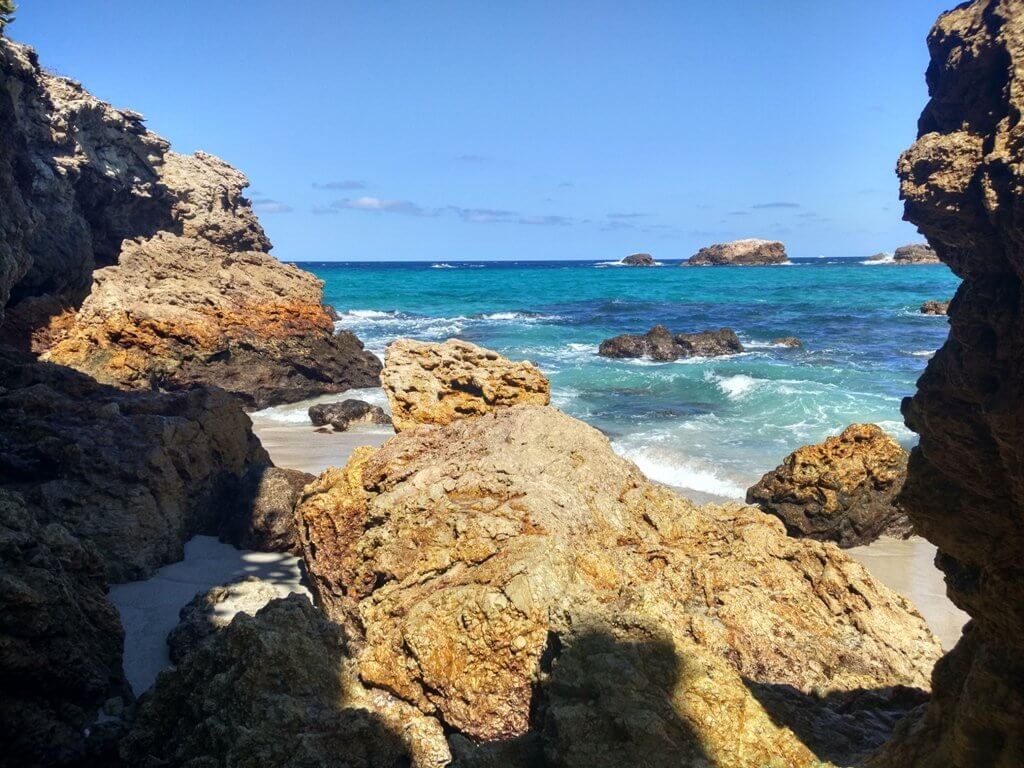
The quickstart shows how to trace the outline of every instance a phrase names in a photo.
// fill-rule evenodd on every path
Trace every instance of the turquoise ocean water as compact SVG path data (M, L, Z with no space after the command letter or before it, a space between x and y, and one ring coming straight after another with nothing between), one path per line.
M857 260L798 260L791 266L680 268L675 263L653 268L628 268L593 262L301 263L325 281L325 300L339 311L338 327L352 330L379 356L395 337L441 340L455 336L537 364L551 379L554 405L606 432L619 453L635 461L651 478L685 489L736 497L798 445L821 440L855 421L875 421L908 446L915 440L900 418L900 400L912 392L929 356L943 343L947 333L946 318L920 315L918 308L924 299L950 299L960 281L944 266L866 265ZM602 359L596 355L599 341L615 334L642 332L659 323L686 332L730 326L749 350L734 357L661 363ZM806 346L796 350L772 346L771 338L798 335Z

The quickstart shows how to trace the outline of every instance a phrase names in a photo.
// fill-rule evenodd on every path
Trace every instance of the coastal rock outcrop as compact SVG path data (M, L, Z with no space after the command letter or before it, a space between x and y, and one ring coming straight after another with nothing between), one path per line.
M786 336L772 339L771 344L791 348L799 348L804 346L802 340L794 336Z
M706 331L694 333L673 333L662 325L657 325L644 334L624 334L602 341L599 347L598 355L613 358L632 358L647 357L659 361L672 361L682 358L698 356L707 357L735 354L745 351L734 330L724 328L714 331Z
M398 339L387 348L381 381L389 401L396 432L419 424L445 425L455 420L477 416L517 404L547 405L550 401L550 386L545 376L532 363L510 361L497 353L464 341L452 339L440 344Z
M44 72L31 49L0 38L0 304L15 323L9 327L0 313L0 335L7 343L47 354L54 361L80 369L102 382L135 389L180 389L199 384L221 386L255 407L377 383L380 364L351 334L335 334L332 320L322 305L322 285L315 277L269 256L270 244L242 191L248 182L241 173L209 154L178 155L165 140L147 130L139 114L116 109L93 97L76 82Z
M96 751L101 729L94 728L95 713L106 700L132 696L122 671L121 659L124 636L116 609L106 599L105 566L95 549L57 522L44 522L20 496L0 487L0 691L0 741L3 745L3 764L13 766L77 764Z
M772 265L789 263L784 244L780 242L753 238L749 238L703 247L682 266L735 265Z
M667 689L675 710L690 719L664 739L707 751L711 763L726 766L761 765L772 751L792 757L791 765L811 764L812 757L790 731L767 718L748 685L789 686L805 695L898 685L923 688L940 646L912 607L831 545L788 538L779 520L743 505L697 507L664 487L648 481L633 464L617 456L600 432L549 407L515 406L444 426L404 430L379 448L359 448L344 468L328 470L305 490L297 511L311 586L319 606L345 628L363 683L389 692L442 721L447 728L476 740L516 738L529 733L532 694L537 676L558 665L585 615L637 616L658 648L649 667L642 654L630 660L658 680L649 697L659 719L672 714L659 701ZM593 729L585 722L595 693L583 679L562 698L564 725L582 736ZM616 692L611 691L601 716L615 719ZM598 645L592 662L595 676L604 662Z
M383 408L355 399L347 399L343 401L313 405L308 410L308 415L312 424L316 426L330 425L335 431L347 431L351 425L360 423L388 425L392 423L390 418Z
M922 719L906 724L870 763L872 768L916 766L1007 766L1024 764L1024 584L1020 554L1024 544L1024 390L1024 315L1024 212L1020 190L1024 184L1024 133L1018 117L1024 107L1024 4L1020 0L981 0L959 6L939 18L928 38L931 61L927 73L930 99L919 120L919 137L898 163L905 218L917 226L943 261L962 281L951 307L949 338L928 363L914 396L904 401L905 421L921 438L909 461L908 476L901 499L917 531L938 546L937 565L944 572L949 598L972 617L956 647L935 666L932 699Z
M921 305L920 311L922 314L935 315L948 315L951 301L928 300Z
M902 265L913 264L937 264L941 263L935 251L926 243L920 243L901 246L894 251L893 258L893 263Z
M651 254L645 253L636 253L625 257L621 261L622 264L629 266L655 266L655 261Z
M255 465L243 476L236 492L232 494L218 532L219 538L241 549L299 554L301 550L294 518L294 508L304 486L315 479L314 475L294 469Z
M344 635L337 626L325 620L303 595L274 600L254 616L239 614L228 625L194 647L176 667L161 673L153 690L141 702L133 727L121 744L121 756L127 766L192 765L387 768L413 764L420 768L440 768L451 759L440 724L384 693L365 691L351 670Z
M781 519L790 535L835 542L842 547L851 547L870 543L882 535L908 537L912 531L909 520L895 500L905 481L908 455L899 444L875 424L855 424L847 427L840 435L827 438L823 443L803 446L786 457L781 465L765 475L747 491L746 500Z

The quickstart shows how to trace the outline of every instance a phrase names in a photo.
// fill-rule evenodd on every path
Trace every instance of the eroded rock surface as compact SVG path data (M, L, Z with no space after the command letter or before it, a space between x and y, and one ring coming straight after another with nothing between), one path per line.
M926 243L906 245L896 248L893 255L893 262L896 264L908 265L906 264L937 264L941 263L935 251Z
M771 343L774 345L782 346L790 348L799 348L804 346L802 340L794 336L786 336L772 339Z
M780 242L753 238L749 238L708 246L701 249L682 265L686 266L733 265L768 265L789 263L784 244Z
M381 406L376 406L357 399L347 399L343 401L313 405L308 410L309 418L314 426L330 425L335 431L347 431L351 425L360 423L390 425L391 419Z
M938 546L937 565L944 571L950 599L973 617L958 645L935 667L933 699L924 718L905 727L882 751L872 766L1007 766L1024 764L1024 573L1020 553L1024 543L1024 354L1024 285L1024 209L1022 205L1024 129L1018 117L1024 105L1024 1L982 1L965 4L940 17L928 38L931 61L927 75L930 99L919 120L919 139L901 158L898 167L906 218L919 227L939 256L963 281L951 306L949 339L929 362L914 397L903 404L907 424L921 436L912 454L902 501L918 531Z
M548 379L532 363L510 361L497 353L464 341L452 339L440 344L398 339L387 348L381 380L390 404L395 430L400 431L418 424L444 425L456 420L480 415L517 404L547 405L550 401L550 389Z
M624 257L621 261L622 264L630 266L655 266L655 261L651 254L645 253L637 253Z
M198 384L219 386L258 406L378 383L379 363L350 333L334 335L332 319L322 305L322 284L315 277L269 256L270 244L242 192L248 182L243 174L209 154L181 155L170 151L168 143L145 128L140 115L102 103L73 81L44 72L31 49L0 38L0 304L15 322L0 331L5 342L48 354L55 361L76 367L101 381L124 387L178 389Z
M244 476L237 490L228 501L227 510L220 525L219 538L241 549L299 554L301 550L294 518L294 508L304 486L316 477L298 470L260 465L252 467Z
M421 427L401 432L378 449L358 449L344 469L330 469L307 488L297 510L313 591L327 615L346 626L364 683L389 691L468 737L484 740L520 737L529 732L534 681L570 641L574 616L586 611L636 615L658 626L680 668L680 687L657 674L659 690L650 692L653 707L669 691L674 707L692 720L667 736L641 737L710 750L722 766L756 765L766 751L743 752L737 745L764 744L763 749L793 756L792 766L811 758L797 738L783 729L773 729L743 680L824 692L902 685L923 688L940 647L914 609L831 545L788 538L779 520L745 505L699 507L644 478L634 465L616 456L601 433L551 408L519 406L441 427ZM575 714L567 701L562 717L587 734L585 701ZM602 717L613 717L615 692L610 701ZM579 760L593 754L579 743Z
M694 333L673 333L661 324L642 334L624 334L602 341L599 347L599 355L612 358L633 358L646 357L659 361L671 361L692 356L709 357L740 353L745 350L734 331L724 328L714 331L706 331Z
M920 311L922 314L935 315L948 315L950 303L949 301L927 300L921 306Z
M254 616L239 613L230 624L195 647L176 668L162 672L153 690L142 701L133 727L120 749L127 766L179 765L258 766L288 766L294 768L398 768L413 763L419 768L440 768L451 758L439 724L384 693L367 691L359 684L346 657L346 643L340 628L323 618L305 597L296 595L271 602Z
M882 535L905 538L912 533L911 523L895 500L905 481L908 455L898 443L874 424L855 424L847 427L840 435L827 438L823 443L803 446L786 457L781 465L765 475L747 491L746 500L781 519L791 535L835 542L842 547L851 547L870 543Z

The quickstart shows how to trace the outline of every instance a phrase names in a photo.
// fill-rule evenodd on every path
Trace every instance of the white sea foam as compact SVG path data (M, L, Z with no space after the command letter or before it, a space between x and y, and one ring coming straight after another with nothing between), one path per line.
M647 477L657 482L683 489L688 489L730 498L744 498L745 488L733 481L722 477L714 468L701 466L695 461L681 457L670 459L650 449L636 449L613 444L613 449L622 456L634 462Z
M731 400L740 400L765 383L765 380L755 378L745 374L737 374L729 376L721 376L711 371L707 371L704 376L704 380L712 383Z
M893 254L886 254L886 257L883 259L877 259L873 260L869 259L860 262L861 264L870 266L877 265L882 265L891 264L895 263Z
M905 352L911 356L931 358L935 354L936 350L914 350L914 351Z
M436 263L431 265L431 268L438 269L456 269L456 267L447 263Z

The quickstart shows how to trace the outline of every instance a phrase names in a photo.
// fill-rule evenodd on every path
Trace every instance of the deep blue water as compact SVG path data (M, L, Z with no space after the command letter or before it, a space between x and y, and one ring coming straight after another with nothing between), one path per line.
M866 265L854 260L799 260L792 266L681 268L671 263L659 268L610 267L590 262L465 262L443 266L426 263L302 263L325 282L325 300L342 314L338 326L354 331L379 356L390 341L401 336L437 340L456 336L494 349L512 358L533 360L551 378L554 404L608 433L619 452L634 460L652 478L693 490L736 496L798 445L819 440L855 421L875 421L909 446L914 437L903 425L898 407L947 333L946 319L920 315L918 308L923 300L951 298L959 281L945 266ZM662 363L606 360L595 354L600 340L623 332L642 332L659 322L678 332L731 326L749 349L735 357ZM806 346L798 351L773 346L769 340L782 335L800 336Z

